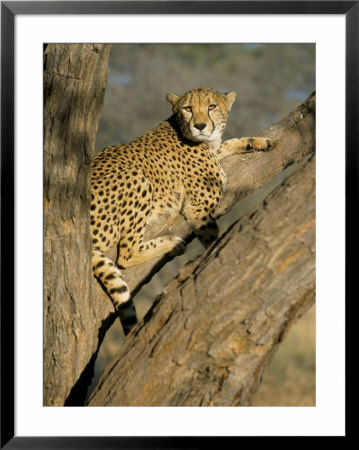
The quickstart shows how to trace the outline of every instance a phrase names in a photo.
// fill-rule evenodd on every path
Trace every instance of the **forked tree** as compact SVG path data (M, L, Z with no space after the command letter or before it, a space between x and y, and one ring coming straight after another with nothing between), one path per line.
M248 405L258 387L266 364L290 327L315 301L315 157L315 95L311 95L304 103L282 120L261 134L277 141L277 148L270 152L226 157L222 164L228 179L226 193L217 212L218 217L229 211L234 204L269 181L291 164L301 162L297 170L260 205L228 230L208 249L194 261L186 265L158 298L143 321L133 329L113 360L106 369L89 401L89 405ZM90 198L89 175L99 117L102 109L107 79L107 65L111 45L79 44L70 45L48 44L44 54L44 406L83 405L100 345L106 332L116 318L112 304L93 277L91 263L91 243L89 229L89 206ZM123 271L133 295L169 260L167 255ZM148 239L169 230L189 242L193 237L191 230L180 215L148 229Z

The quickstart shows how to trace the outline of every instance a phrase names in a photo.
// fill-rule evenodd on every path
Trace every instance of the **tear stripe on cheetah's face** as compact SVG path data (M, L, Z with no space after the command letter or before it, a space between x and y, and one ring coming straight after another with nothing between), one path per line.
M229 112L236 97L236 93L232 92L222 95L211 89L201 87L189 91L181 97L175 94L169 93L166 97L172 108L179 126L184 137L193 142L210 142L216 145L216 151L220 145L221 138L225 128Z

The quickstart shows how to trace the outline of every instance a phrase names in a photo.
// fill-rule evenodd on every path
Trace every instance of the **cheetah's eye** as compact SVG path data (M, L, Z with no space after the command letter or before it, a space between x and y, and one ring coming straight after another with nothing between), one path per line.
M215 109L217 106L217 105L211 104L211 106L210 104L208 108L210 111Z
M184 110L188 112L192 112L192 107L188 106L183 108L185 109Z

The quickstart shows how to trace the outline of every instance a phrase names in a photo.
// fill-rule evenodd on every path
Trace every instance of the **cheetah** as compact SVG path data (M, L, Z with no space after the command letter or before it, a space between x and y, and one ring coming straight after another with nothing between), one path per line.
M121 321L126 335L138 321L128 287L120 270L141 263L169 252L182 253L185 249L183 240L174 236L162 236L146 241L144 237L146 225L164 215L180 213L190 225L204 247L208 247L218 236L218 229L215 219L215 211L222 197L225 185L225 174L218 161L229 154L271 150L275 144L270 140L262 137L231 139L221 144L221 139L236 93L232 92L222 95L210 88L198 87L180 96L170 93L165 96L173 111L170 118L131 142L104 148L93 160L91 170L91 192L90 223L93 249L92 260L94 275L108 294ZM105 255L106 250L117 244L118 254L116 264Z

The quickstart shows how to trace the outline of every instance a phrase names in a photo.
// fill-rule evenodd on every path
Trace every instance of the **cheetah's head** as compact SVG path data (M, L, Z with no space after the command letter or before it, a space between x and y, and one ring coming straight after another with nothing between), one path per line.
M225 128L229 112L236 97L236 93L232 92L222 95L212 89L203 87L199 87L189 91L181 97L172 93L167 93L166 98L172 108L183 135L188 139L195 142L216 141L220 140Z

